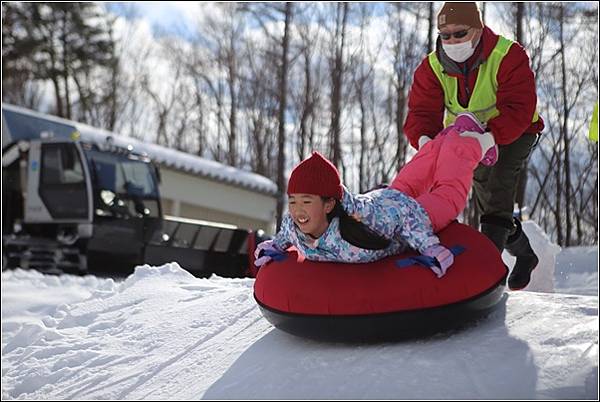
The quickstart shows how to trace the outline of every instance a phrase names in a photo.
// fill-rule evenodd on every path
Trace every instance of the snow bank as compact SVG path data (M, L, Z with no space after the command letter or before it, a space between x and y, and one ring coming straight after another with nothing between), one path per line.
M556 291L562 293L586 295L598 295L598 246L594 247L573 247L564 249L557 256L555 272L555 279Z
M586 295L598 295L598 246L576 247L562 248L551 241L547 234L533 221L524 221L522 226L530 241L532 247L540 259L538 266L532 273L531 282L524 290L538 292ZM511 270L517 260L505 251L502 256L505 263Z
M174 263L159 267L141 266L123 282L94 278L55 277L22 270L2 272L2 399L13 399L254 399L598 399L598 297L524 292L507 293L502 304L492 315L468 328L419 341L365 345L321 343L294 337L273 329L261 315L252 296L253 279L195 278Z
M68 308L67 304L77 303L88 298L93 294L105 292L113 292L116 286L113 279L104 279L93 276L80 277L69 275L55 276L47 275L34 271L17 269L2 272L2 325L3 343L5 339L4 335L23 324L41 324L40 317L60 316L60 312Z
M29 399L163 399L181 395L186 399L193 398L215 381L240 352L237 341L243 346L251 343L270 327L267 322L256 325L261 318L252 298L252 280L197 279L176 264L167 264L160 267L140 266L124 282L110 286L101 280L104 289L94 290L93 283L88 290L89 297L82 301L85 291L78 292L72 304L46 309L50 314L43 321L13 325L2 336L3 359L2 397ZM13 273L3 273L3 304L7 311L18 312L20 299L36 293L39 283L36 276L31 277L29 272L18 270ZM87 286L74 279L56 281L56 277L44 276L46 286L59 294L63 288ZM3 320L17 322L10 316L3 316Z
M540 260L537 268L533 271L530 284L524 289L530 291L551 293L554 292L554 282L556 258L557 254L561 251L561 247L552 242L545 232L533 221L523 221L522 226L523 230L529 239L532 248ZM502 256L505 263L511 270L514 266L516 259L507 252L505 250Z

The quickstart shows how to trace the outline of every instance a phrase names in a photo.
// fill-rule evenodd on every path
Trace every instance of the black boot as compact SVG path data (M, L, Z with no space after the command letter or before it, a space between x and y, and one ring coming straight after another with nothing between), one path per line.
M523 231L519 220L515 219L516 228L516 232L509 237L506 244L506 248L509 253L516 257L516 263L508 279L508 285L511 290L520 290L524 288L529 284L532 271L537 265L539 260L533 250L527 237Z
M480 220L481 223L480 228L481 233L485 235L494 243L500 254L503 252L508 238L514 230L514 223L510 220L488 215L483 215ZM505 275L502 282L503 287L507 285L507 278ZM508 273L508 266L507 271Z
M492 216L482 216L480 222L481 222L480 229L481 233L487 236L496 246L500 253L502 253L505 247L508 237L509 239L510 234L514 232L514 226L512 221Z

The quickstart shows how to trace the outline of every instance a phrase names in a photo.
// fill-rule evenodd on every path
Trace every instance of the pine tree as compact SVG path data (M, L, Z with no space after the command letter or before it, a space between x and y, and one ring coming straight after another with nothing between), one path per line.
M23 93L7 93L7 91L26 91L25 80L49 80L54 90L55 104L55 113L62 117L73 118L75 103L80 114L76 117L84 120L96 101L94 75L98 68L110 69L115 67L114 44L111 33L112 22L96 3L3 3L3 81L7 86L3 91L3 99L17 102L27 96Z

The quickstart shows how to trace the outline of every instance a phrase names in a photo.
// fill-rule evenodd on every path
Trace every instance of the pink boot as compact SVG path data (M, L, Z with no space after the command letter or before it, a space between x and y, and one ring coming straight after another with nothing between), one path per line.
M485 132L485 128L483 126L473 114L469 112L465 112L458 115L453 125L456 130L460 132L468 131L472 131L477 132L482 134ZM498 147L496 144L488 150L485 154L480 163L486 166L490 166L494 165L497 161L498 157Z

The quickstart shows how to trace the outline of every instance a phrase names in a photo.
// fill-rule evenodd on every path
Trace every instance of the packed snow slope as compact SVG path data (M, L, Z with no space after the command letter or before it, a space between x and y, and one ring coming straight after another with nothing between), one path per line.
M533 221L522 225L541 261L525 291L506 293L498 309L488 317L463 329L416 341L374 344L350 344L314 342L276 331L261 315L252 296L253 279L196 278L174 263L159 267L141 266L123 282L93 277L53 276L22 270L2 271L2 399L440 399L598 399L598 247L559 249ZM514 259L505 253L502 258L512 267Z
M351 344L316 342L289 335L273 328L261 315L252 295L253 279L196 278L174 263L158 267L142 266L122 282L92 277L50 276L20 269L2 272L2 399L148 399L152 400L227 399L598 399L598 296L520 291L507 293L498 309L488 317L467 328L421 340L378 344Z

